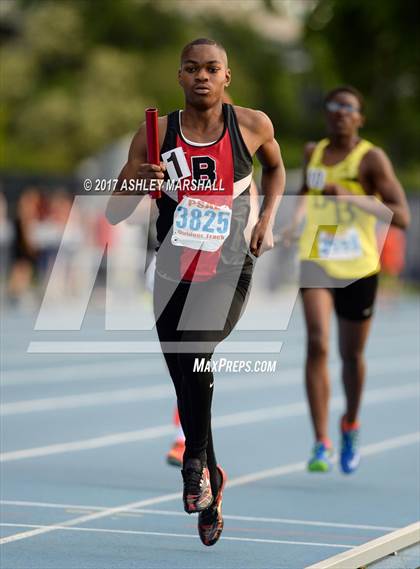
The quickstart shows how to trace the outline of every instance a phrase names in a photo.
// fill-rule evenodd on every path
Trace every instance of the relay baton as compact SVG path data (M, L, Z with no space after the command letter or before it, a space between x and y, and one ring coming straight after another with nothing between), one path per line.
M149 164L160 165L160 150L158 128L158 110L155 108L149 108L145 110L146 125L147 147L147 159ZM161 192L159 188L150 192L150 197L154 199L159 199L161 196Z

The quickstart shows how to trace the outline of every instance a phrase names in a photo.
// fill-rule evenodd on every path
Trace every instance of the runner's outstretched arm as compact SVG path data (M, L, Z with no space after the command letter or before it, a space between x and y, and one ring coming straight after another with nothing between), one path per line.
M256 111L251 111L255 113L254 126L254 132L258 142L256 154L262 166L262 176L261 187L264 198L262 204L259 214L259 218L253 229L251 239L250 249L253 254L258 257L266 250L273 248L274 244L272 230L275 217L285 186L285 171L281 155L280 148L274 137L274 129L271 121L264 113Z

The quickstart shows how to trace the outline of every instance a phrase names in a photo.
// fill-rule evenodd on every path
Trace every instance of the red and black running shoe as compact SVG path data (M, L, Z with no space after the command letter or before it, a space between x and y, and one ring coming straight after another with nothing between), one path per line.
M227 479L226 473L224 471L220 466L217 466L219 472L221 476L221 485L217 495L212 504L205 510L199 513L198 524L198 530L200 538L203 544L207 546L212 546L218 541L222 533L224 525L224 521L222 515L222 506L223 492Z
M210 478L208 468L202 465L200 459L188 459L182 471L184 486L183 495L184 509L189 514L203 511L211 505L213 501L213 497L211 489Z

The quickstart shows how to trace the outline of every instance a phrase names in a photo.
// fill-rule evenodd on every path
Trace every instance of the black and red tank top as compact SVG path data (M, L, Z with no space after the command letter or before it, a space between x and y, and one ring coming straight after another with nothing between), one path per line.
M221 273L242 267L252 273L253 263L252 259L248 254L249 249L244 234L248 221L250 210L250 186L252 179L252 158L243 140L233 106L228 104L223 104L224 129L218 140L207 145L190 142L183 136L180 120L181 111L174 111L168 115L166 135L161 150L161 155L170 152L169 156L175 160L175 154L171 152L178 148L182 149L190 174L175 184L167 176L161 198L156 201L159 212L156 224L158 245L156 270L160 275L177 281L199 282L208 280ZM232 212L229 233L222 246L216 251L197 250L186 247L173 245L171 241L175 210L185 196L229 207Z

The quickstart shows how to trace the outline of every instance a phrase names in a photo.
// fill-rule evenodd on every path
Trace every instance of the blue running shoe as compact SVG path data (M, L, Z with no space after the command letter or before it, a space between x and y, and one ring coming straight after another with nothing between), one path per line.
M331 448L326 447L324 443L317 441L314 446L312 451L312 455L309 460L307 465L308 471L313 472L329 472L332 468L332 460L333 452Z
M358 442L360 430L357 428L346 430L341 425L341 444L340 461L341 469L344 474L350 474L356 471L360 462L360 452L358 446Z

